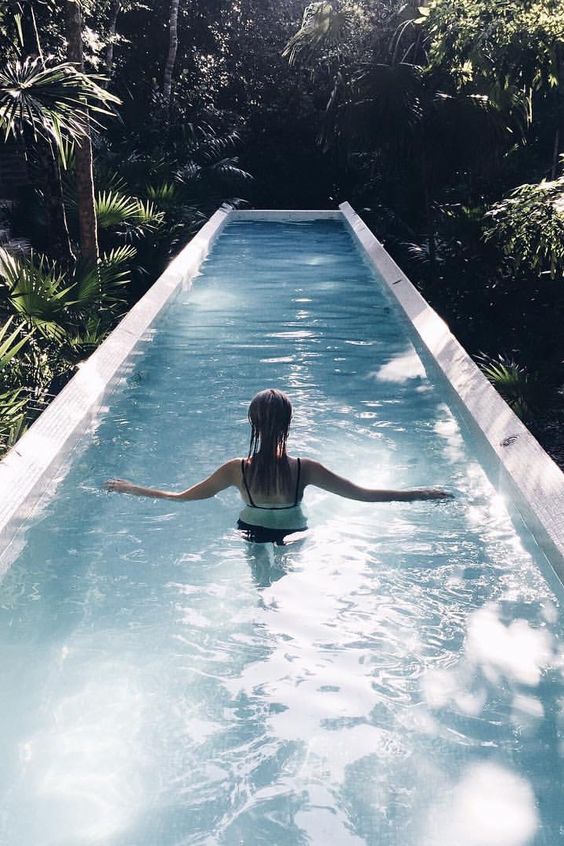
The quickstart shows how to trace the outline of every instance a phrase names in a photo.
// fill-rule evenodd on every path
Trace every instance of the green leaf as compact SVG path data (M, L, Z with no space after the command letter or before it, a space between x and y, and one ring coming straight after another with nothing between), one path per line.
M0 330L0 369L4 367L15 357L32 335L33 331L25 335L18 340L17 339L21 332L21 327L17 327L8 337L7 334L14 319L12 316Z
M138 205L139 201L135 198L129 197L114 190L103 191L96 196L95 204L96 214L98 225L101 229L106 229L115 228L136 218L138 211Z

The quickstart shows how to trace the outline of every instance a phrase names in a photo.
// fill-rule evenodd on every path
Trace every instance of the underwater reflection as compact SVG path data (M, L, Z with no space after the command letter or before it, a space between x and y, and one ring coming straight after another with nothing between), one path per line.
M307 536L307 532L296 532L286 541L284 546L277 547L270 543L256 543L245 541L245 553L250 569L253 581L257 588L262 589L269 587L293 570L295 563L295 553L302 549Z

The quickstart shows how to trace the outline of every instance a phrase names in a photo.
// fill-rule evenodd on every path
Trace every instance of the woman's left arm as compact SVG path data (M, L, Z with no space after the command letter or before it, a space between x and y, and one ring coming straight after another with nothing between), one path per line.
M232 459L215 470L209 477L181 492L172 492L141 486L119 479L108 480L104 486L109 490L133 495L182 501L200 500L210 498L230 486L238 484L237 471L239 467L239 459Z

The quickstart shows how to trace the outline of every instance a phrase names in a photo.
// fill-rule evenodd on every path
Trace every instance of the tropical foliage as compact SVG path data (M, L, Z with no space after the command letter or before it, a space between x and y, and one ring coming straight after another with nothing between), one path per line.
M491 383L499 392L515 413L526 422L530 422L534 417L537 399L540 394L540 380L532 376L527 369L516 362L513 358L498 354L496 358L485 355L480 355L476 358L482 371Z
M564 177L551 182L545 181L535 184L522 185L515 189L505 198L491 207L486 216L488 220L484 233L486 239L496 239L501 249L511 263L515 272L520 272L523 268L539 275L548 274L553 279L557 278L561 280L564 272Z

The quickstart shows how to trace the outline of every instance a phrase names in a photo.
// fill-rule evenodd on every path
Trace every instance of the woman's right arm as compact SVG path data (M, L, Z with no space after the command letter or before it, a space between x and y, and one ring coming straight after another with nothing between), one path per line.
M452 498L452 494L440 488L425 488L398 490L375 489L359 486L349 480L334 473L318 462L303 458L302 463L304 475L304 485L313 485L342 497L359 501L372 502L406 501L448 499Z
M240 459L232 459L219 467L210 476L187 489L179 492L167 491L139 485L120 479L109 479L105 484L106 490L139 496L184 501L200 500L210 498L228 487L238 483L238 469L240 465Z

